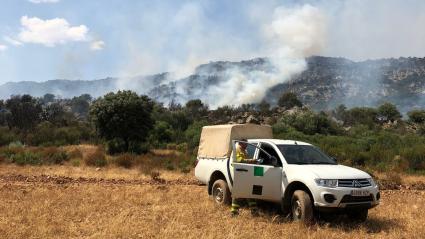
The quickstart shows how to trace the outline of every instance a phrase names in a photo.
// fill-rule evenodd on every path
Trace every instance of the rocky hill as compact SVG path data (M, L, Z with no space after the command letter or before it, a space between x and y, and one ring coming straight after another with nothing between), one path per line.
M340 58L313 57L308 60L308 69L287 83L280 84L270 89L268 97L272 101L276 99L284 91L290 90L298 94L304 103L308 104L314 108L319 109L333 108L335 106L342 103L348 106L356 106L360 105L369 106L374 106L388 100L398 105L403 111L413 108L425 108L425 58L405 58L391 59L371 60L360 62L355 62Z
M265 99L273 105L284 91L294 91L303 102L318 110L332 108L342 103L348 106L374 106L385 101L394 102L403 112L412 108L425 108L425 58L406 58L371 60L356 62L341 58L323 57L315 56L307 59L307 69L300 74L295 76L289 81L276 85L268 90ZM187 100L197 98L204 99L208 91L215 87L221 87L222 83L229 79L229 70L237 69L240 74L248 75L252 72L273 72L274 68L265 57L239 62L218 61L198 66L193 74L187 77L179 79L173 78L171 74L165 73L154 75L129 78L109 78L91 81L53 80L39 83L26 81L27 82L7 83L0 86L0 98L6 98L13 94L22 94L26 93L36 96L40 96L46 93L52 93L66 98L85 93L98 97L106 93L120 89L130 89L142 94L147 94L153 98L166 104L172 101L183 103Z

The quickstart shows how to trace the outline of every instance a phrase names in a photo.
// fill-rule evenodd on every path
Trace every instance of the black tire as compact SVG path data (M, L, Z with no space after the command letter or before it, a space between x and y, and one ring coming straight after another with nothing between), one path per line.
M213 199L217 204L222 205L230 205L231 203L231 194L227 183L226 182L226 181L219 179L214 182L212 188L212 195Z
M347 212L347 215L350 220L357 222L363 222L367 220L368 214L368 209L360 209L356 210L351 210Z
M310 225L314 223L314 212L313 208L312 201L308 193L302 190L296 190L293 194L291 201L291 214L293 221L296 221L301 222L307 225Z

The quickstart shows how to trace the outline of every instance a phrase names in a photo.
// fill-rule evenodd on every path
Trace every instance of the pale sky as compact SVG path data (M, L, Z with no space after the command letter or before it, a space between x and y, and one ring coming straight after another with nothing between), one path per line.
M197 1L105 0L1 0L0 8L0 84L11 81L43 81L55 79L76 79L89 80L103 78L110 76L130 76L168 71L179 71L183 74L189 74L196 65L217 60L239 60L267 56L264 43L264 29L270 22L276 8L308 4L320 10L326 18L326 35L324 47L319 55L344 57L355 60L408 56L425 57L425 1L419 0L336 1L288 1L268 0L264 1L226 0Z

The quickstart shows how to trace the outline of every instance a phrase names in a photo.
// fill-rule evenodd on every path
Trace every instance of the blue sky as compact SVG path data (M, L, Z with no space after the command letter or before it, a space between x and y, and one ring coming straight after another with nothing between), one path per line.
M341 56L356 60L404 56L425 57L425 1L325 1L252 1L232 0L202 1L86 0L2 0L0 4L0 84L10 81L44 81L54 79L80 79L87 80L103 78L109 76L129 76L155 73L163 71L181 71L182 75L189 74L196 65L215 60L239 60L267 55L270 50L264 38L264 29L272 20L273 13L280 7L291 7L308 4L319 9L326 18L326 29L325 44L318 54L329 56Z

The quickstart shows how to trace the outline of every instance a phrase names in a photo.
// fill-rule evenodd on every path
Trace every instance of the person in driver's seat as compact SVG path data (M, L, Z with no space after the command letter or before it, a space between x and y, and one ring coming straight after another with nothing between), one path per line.
M236 145L236 162L239 163L254 163L257 161L254 159L248 159L248 154L246 149L247 147L247 140L245 139L241 139ZM233 216L237 216L239 213L240 203L241 199L233 198L232 197L231 214ZM247 199L248 205L251 210L251 214L254 216L258 216L258 212L257 205L256 201L253 199Z
M254 163L256 162L255 159L248 159L248 154L246 149L247 147L247 141L246 139L242 139L241 141L236 144L236 162L241 163Z

